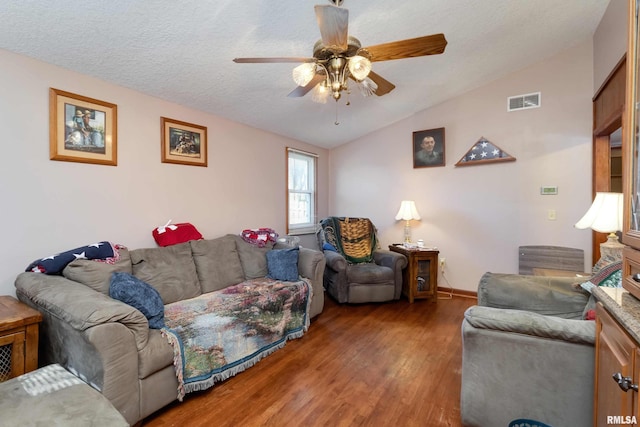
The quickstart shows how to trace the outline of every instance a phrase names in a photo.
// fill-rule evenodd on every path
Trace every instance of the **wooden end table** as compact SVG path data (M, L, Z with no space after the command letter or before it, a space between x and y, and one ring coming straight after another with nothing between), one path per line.
M9 379L37 369L38 365L38 347L39 325L42 319L41 313L11 296L0 296L0 383Z
M411 304L416 299L430 299L434 302L437 302L437 286L438 264L438 257L439 251L435 249L406 248L398 245L389 245L389 250L399 253L407 257L408 262L407 266L403 271L403 293L408 299Z

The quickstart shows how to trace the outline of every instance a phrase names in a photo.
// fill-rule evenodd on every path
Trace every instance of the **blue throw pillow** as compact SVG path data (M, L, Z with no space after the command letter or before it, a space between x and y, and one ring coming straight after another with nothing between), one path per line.
M157 329L164 327L164 305L159 293L152 286L130 274L121 272L113 272L110 283L109 294L112 298L123 302L139 310L148 319L150 328Z
M298 267L299 247L288 249L274 249L266 253L267 261L268 275L267 277L275 280L288 281L295 281L299 280Z
M322 249L325 250L336 252L338 252L336 248L332 245L329 243L325 242L323 245Z

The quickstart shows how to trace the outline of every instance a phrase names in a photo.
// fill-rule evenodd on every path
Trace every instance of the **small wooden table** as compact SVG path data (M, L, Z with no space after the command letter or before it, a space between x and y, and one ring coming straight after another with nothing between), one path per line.
M0 382L4 381L34 370L38 369L38 347L39 325L42 319L41 313L11 296L0 296Z
M438 264L438 257L439 251L434 249L405 248L404 246L393 245L389 245L389 250L399 253L407 257L408 262L407 266L403 271L403 294L406 295L410 303L414 303L414 299L428 298L435 302L437 301L437 286Z

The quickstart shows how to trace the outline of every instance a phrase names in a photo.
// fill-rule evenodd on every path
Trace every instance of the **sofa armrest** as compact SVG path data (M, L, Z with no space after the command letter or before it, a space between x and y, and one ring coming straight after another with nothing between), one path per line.
M298 267L298 271L300 275L311 280L313 291L313 296L310 311L310 317L314 317L322 312L324 304L324 293L323 278L326 261L322 252L307 248L301 247L299 251Z
M523 310L501 309L479 306L472 306L465 311L464 316L465 321L475 328L505 332L522 335L526 335L548 339L558 340L580 344L595 345L595 322L591 321L561 318L553 316L547 316Z
M59 363L102 393L131 424L140 419L140 393L139 386L138 353L148 343L149 331L147 319L136 309L100 293L84 285L59 276L51 276L35 273L21 273L15 281L17 298L39 311L44 316L40 327L39 364Z
M374 262L379 265L385 266L390 268L395 271L400 271L407 266L407 258L403 255L399 253L388 250L377 250L373 252Z
M590 294L575 285L585 279L569 277L554 277L496 273L486 272L479 281L477 296L478 300L478 305L497 308L525 310L542 314L570 319L581 319Z
M407 266L408 262L407 257L399 253L388 250L377 250L373 252L374 262L379 265L387 267L392 269L394 273L395 290L394 295L394 299L399 299L402 293L403 275L403 269Z
M347 266L347 261L342 255L337 252L329 250L325 250L324 255L326 262L326 266L337 272L345 271Z
M149 326L146 317L139 311L133 307L102 294L82 284L72 281L61 276L57 276L26 272L19 275L15 283L17 296L22 300L28 300L40 311L46 311L67 323L74 329L82 331L101 324L110 323L121 323L129 329L135 338L136 348L140 350L146 346L148 340Z

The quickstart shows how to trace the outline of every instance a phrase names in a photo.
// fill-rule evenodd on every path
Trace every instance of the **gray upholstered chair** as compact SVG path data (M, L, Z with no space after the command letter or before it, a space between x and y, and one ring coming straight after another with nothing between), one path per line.
M324 253L326 261L326 266L324 274L324 285L327 292L340 303L358 303L390 301L399 299L402 292L402 269L406 267L407 261L403 255L386 250L379 250L375 228L368 218L329 217L320 221L320 227L317 233L319 247Z
M525 418L537 420L555 427L593 425L593 404L595 349L595 321L582 320L589 305L589 294L574 287L577 278L565 277L552 277L486 273L480 281L478 289L478 305L466 310L462 326L463 353L462 358L461 415L463 427L506 426L515 419Z

